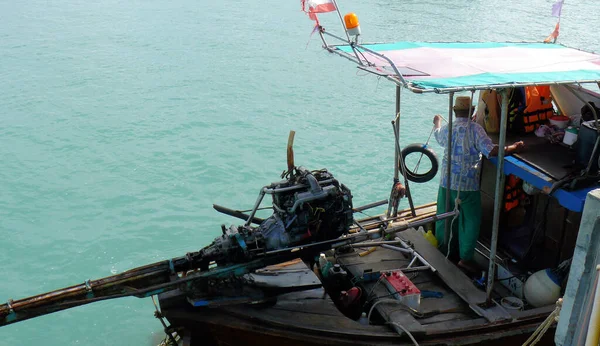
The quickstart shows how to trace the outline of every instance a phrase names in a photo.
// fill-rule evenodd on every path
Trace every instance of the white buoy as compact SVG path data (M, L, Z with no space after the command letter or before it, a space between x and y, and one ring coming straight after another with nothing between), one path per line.
M527 280L524 287L524 294L525 298L529 304L535 307L540 307L554 304L560 296L560 292L561 288L559 278L549 269L545 269L537 272L530 276Z

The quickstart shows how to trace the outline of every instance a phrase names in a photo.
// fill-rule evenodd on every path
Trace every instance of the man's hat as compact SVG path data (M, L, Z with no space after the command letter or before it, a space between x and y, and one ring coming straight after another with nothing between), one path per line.
M454 106L453 109L455 112L469 112L470 110L471 114L475 107L471 105L471 98L467 96L457 96L455 100Z

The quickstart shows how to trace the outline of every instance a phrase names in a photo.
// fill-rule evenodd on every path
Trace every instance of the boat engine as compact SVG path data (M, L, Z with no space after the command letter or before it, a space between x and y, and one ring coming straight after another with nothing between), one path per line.
M222 227L223 234L201 250L178 257L143 266L97 280L88 280L80 284L22 299L0 304L0 326L97 301L128 296L146 297L179 289L194 306L206 306L211 301L246 302L264 298L265 294L260 288L244 284L251 281L247 274L264 267L297 258L312 261L315 255L329 248L342 235L348 232L353 220L352 197L350 190L338 182L327 170L311 171L288 164L288 170L283 176L285 180L263 187L250 216L242 215L248 221L242 226ZM273 214L268 218L259 222L255 215L263 198L267 193L272 195ZM277 295L279 291L271 289L269 295ZM252 221L258 226L251 226Z
M337 181L327 170L309 171L302 167L297 167L294 173L290 172L285 180L271 184L262 188L256 204L246 224L241 226L222 227L223 234L206 247L197 252L188 254L188 261L198 263L201 270L207 270L212 261L219 266L246 262L276 250L337 238L346 233L353 222L352 197L351 192L347 187ZM273 214L257 226L250 226L250 221L254 216L265 194L272 194Z

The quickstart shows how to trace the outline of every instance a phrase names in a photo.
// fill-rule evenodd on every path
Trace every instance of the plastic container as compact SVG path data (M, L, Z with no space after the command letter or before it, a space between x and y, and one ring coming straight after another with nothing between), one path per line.
M565 130L564 138L563 139L563 143L570 146L574 144L577 140L578 136L578 129L574 127L570 126Z
M333 266L327 259L325 255L326 254L321 253L319 257L319 267L322 277L324 278L328 277L330 268Z
M567 128L570 118L569 118L565 116L554 116L549 119L549 122L553 125L557 126L558 128L563 129Z
M524 302L520 299L515 297L503 297L500 302L502 306L503 307L509 310L523 310L524 306Z
M329 275L329 277L343 277L347 275L347 272L343 270L339 264L334 264L334 265L329 267L328 271Z
M438 247L438 243L437 239L430 229L429 231L428 229L427 233L424 234L424 238L435 247L437 248Z
M367 315L364 311L358 321L361 325L369 325L369 321L368 320Z
M319 269L321 269L326 265L327 261L326 255L323 253L322 252L319 256L319 260L318 261L319 265Z

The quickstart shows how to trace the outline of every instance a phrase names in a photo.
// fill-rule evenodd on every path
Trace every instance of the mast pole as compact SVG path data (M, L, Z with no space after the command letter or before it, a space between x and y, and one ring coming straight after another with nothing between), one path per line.
M446 147L446 157L447 169L445 173L446 175L446 180L447 184L446 189L445 212L449 212L450 208L451 192L450 194L451 178L452 138L453 126L453 108L454 92L450 92L449 95L448 127L448 141ZM448 253L450 250L450 244L449 244L451 228L451 221L447 218L445 222L444 243L447 248Z
M400 115L401 87L396 84L396 116L392 123L395 137L394 142L395 146L394 169L394 180L390 194L390 198L387 213L388 217L396 217L397 215L399 203L396 199L400 200L396 193L396 184L400 182L400 170L402 170L402 174L404 177L404 184L406 196L408 200L412 216L415 217L416 213L410 190L409 184L406 173L406 167L401 153L399 141L400 133Z
M507 126L508 100L508 96L507 89L501 89L501 94L502 98L500 127L497 162L496 181L494 200L494 208L490 254L487 285L486 290L488 304L491 303L491 296L493 289L495 274L495 260L497 248L499 229L499 222L503 198L502 198L505 182L504 167L505 145Z
M401 90L399 85L396 85L395 113L396 117L395 125L396 133L400 134L400 112ZM394 183L399 182L399 159L400 155L399 146L399 135L394 137L397 144L395 146L394 169Z
M391 218L397 216L397 207L394 207L395 201L395 189L396 185L399 181L400 148L399 143L400 104L401 93L400 86L396 85L395 117L392 124L394 131L394 146L395 150L394 157L394 175L392 187L390 192L390 196L387 213L387 216Z

